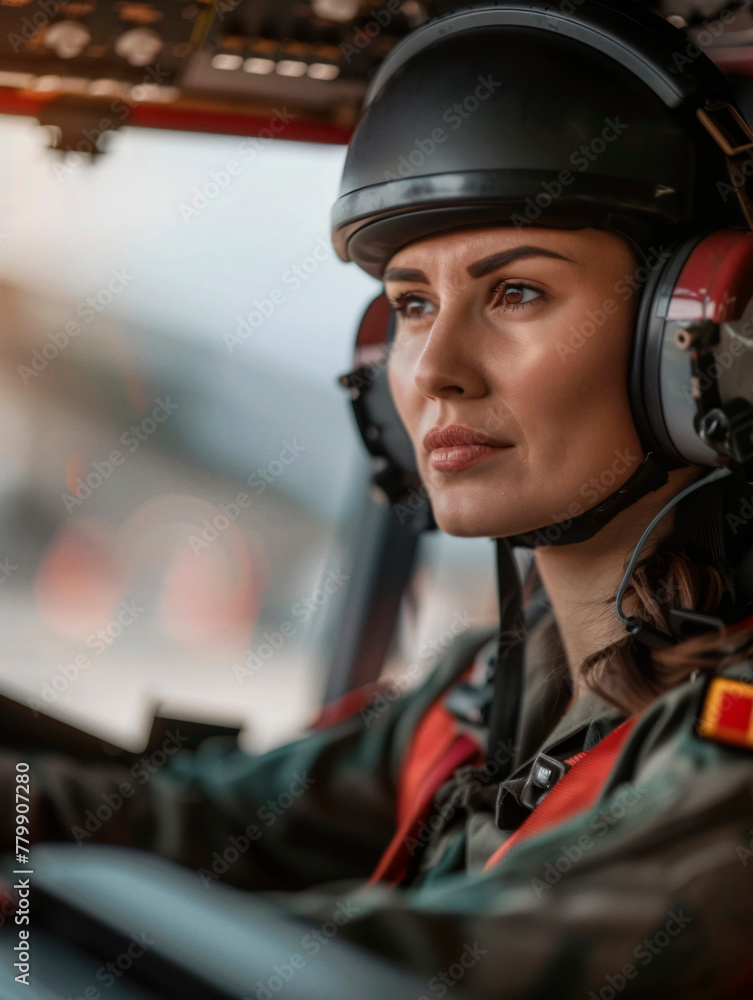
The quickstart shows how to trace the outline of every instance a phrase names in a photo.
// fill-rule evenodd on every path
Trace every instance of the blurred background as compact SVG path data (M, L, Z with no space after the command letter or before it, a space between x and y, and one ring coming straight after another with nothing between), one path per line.
M0 119L0 381L0 629L4 639L0 673L3 692L128 749L143 745L153 711L243 726L246 746L262 749L289 736L309 718L322 698L359 555L359 544L376 509L369 495L369 465L337 375L352 368L352 347L358 320L381 286L357 268L338 261L328 241L328 218L345 147L293 141L272 142L194 216L180 212L238 154L239 137L126 128L114 136L106 155L68 169L34 120L3 115ZM394 656L407 663L461 614L493 622L492 543L427 536L413 588L437 590L431 603L409 599ZM437 660L427 645L426 669Z

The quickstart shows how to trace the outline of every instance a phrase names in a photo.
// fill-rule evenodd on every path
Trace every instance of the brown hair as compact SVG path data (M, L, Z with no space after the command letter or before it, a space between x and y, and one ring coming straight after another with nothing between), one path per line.
M731 626L721 632L713 631L686 640L673 647L654 649L629 635L586 658L581 665L582 676L591 689L629 715L639 712L657 697L696 670L713 672L724 666L738 661L753 652L753 627L738 629ZM719 607L726 591L733 592L732 583L718 567L710 563L696 547L671 534L659 541L652 553L637 563L623 602L629 614L645 621L664 632L669 632L669 609L688 609L711 614ZM614 598L603 603L614 605Z

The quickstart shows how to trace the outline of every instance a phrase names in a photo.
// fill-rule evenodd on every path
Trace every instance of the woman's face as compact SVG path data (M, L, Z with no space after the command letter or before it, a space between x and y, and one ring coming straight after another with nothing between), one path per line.
M392 257L384 274L385 292L398 311L398 324L388 370L392 396L413 443L421 477L428 490L437 524L448 534L463 536L503 536L528 531L576 516L601 502L636 471L644 456L629 408L627 383L633 321L640 286L634 275L638 262L624 240L603 230L488 227L437 234L409 244Z

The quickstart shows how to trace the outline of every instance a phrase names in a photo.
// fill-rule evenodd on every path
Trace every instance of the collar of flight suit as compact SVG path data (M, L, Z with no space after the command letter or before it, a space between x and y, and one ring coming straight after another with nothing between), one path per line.
M588 692L567 710L572 694L566 657L554 614L541 587L532 600L534 612L527 620L528 631L524 659L525 684L521 708L519 727L514 746L514 775L539 753L568 742L600 720L621 721L625 716L594 692ZM487 670L496 650L496 636L478 651L470 678L453 688L445 702L446 706L456 717L458 730L472 735L483 748L487 746L487 729L481 720L483 708L488 702L491 683L504 683L504 678L494 679Z
M425 871L441 862L447 827L458 823L459 811L466 816L466 864L469 869L481 866L492 852L528 817L536 803L523 804L521 796L543 752L561 761L596 744L622 721L623 716L595 693L586 694L568 710L572 693L566 659L554 615L547 601L538 600L535 614L529 617L524 663L526 681L521 709L520 726L514 749L514 771L505 781L495 781L493 762L481 767L467 766L459 769L439 791L435 799L438 823L433 843L422 860L421 868ZM458 729L473 736L481 746L486 747L487 731L480 721L479 706L489 701L484 692L492 681L486 668L496 649L495 637L478 651L470 677L450 693L445 704L456 716Z
M517 829L555 782L568 768L567 759L594 746L625 719L622 713L594 692L588 692L567 709L572 692L564 649L553 612L548 606L529 633L525 660L526 685L516 750L516 766L512 774L498 785L495 810L496 826L501 830Z

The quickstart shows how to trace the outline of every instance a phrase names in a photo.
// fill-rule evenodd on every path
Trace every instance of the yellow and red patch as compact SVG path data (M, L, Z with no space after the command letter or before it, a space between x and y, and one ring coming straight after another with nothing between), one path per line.
M709 685L699 718L698 733L701 737L738 746L753 748L753 684L733 680L722 677L714 677Z

